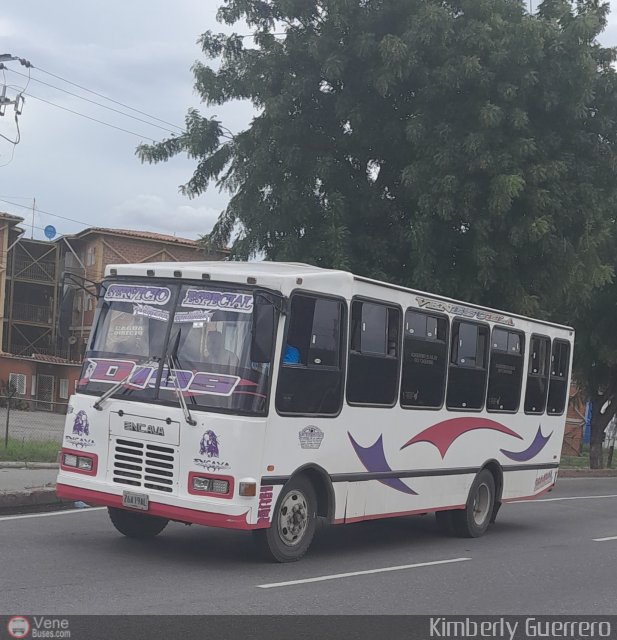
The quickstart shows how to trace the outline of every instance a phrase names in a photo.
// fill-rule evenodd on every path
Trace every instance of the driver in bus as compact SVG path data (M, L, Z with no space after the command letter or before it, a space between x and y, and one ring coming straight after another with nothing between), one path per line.
M235 354L224 347L224 340L221 331L212 330L207 333L205 357L206 361L212 364L237 368L239 365L239 359Z

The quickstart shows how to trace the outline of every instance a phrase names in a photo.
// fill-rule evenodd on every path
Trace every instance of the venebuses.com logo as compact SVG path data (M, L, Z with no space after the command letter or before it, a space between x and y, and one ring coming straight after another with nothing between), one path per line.
M6 627L10 638L18 639L29 638L59 639L64 640L71 638L68 619L44 616L33 616L29 619L24 616L11 616L8 621Z

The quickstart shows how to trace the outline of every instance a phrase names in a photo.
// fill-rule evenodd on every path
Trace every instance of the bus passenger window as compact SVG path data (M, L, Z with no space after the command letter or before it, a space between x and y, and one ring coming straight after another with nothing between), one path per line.
M286 339L283 350L276 397L276 408L279 413L290 414L314 414L335 415L340 411L342 400L342 387L341 344L344 334L345 307L341 301L333 299L300 294L294 294L291 299L290 311L287 321Z
M570 344L564 341L556 340L553 343L550 372L550 377L547 410L548 415L560 415L564 412L568 395L567 390L567 381L569 372L570 356Z
M487 398L487 410L497 412L516 412L519 406L523 367L524 336L516 332L509 331L499 328L494 328L492 334L488 389Z
M400 343L400 310L394 307L371 302L355 301L352 303L351 324L351 339L348 366L347 391L347 401L351 404L361 404L393 406L397 396Z
M486 385L489 328L486 326L459 320L454 320L452 327L452 334L446 404L448 409L470 409L479 410L483 408Z
M551 346L549 337L532 336L530 342L527 379L526 385L524 410L526 414L543 414L546 406L549 376L550 356L550 348Z
M447 362L448 321L446 317L436 316L409 309L405 314L404 331L402 379L401 385L400 402L402 407L437 408L442 407L445 390L445 381Z

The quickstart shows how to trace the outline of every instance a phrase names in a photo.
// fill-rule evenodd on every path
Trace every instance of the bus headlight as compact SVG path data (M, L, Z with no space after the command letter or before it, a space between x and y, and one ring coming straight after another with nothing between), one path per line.
M64 454L63 463L65 466L72 467L77 467L78 465L78 457L77 455L69 454Z
M91 475L96 475L97 467L97 458L96 454L89 454L67 450L63 450L61 454L61 468L71 471Z
M212 495L213 494L227 497L231 497L230 494L231 484L229 480L217 477L201 475L191 473L189 481L189 492L195 494L203 493Z
M192 488L196 491L201 491L208 492L210 491L211 479L198 476L194 476L193 479Z
M93 462L91 458L89 458L78 456L77 464L78 468L83 470L90 471L92 470Z

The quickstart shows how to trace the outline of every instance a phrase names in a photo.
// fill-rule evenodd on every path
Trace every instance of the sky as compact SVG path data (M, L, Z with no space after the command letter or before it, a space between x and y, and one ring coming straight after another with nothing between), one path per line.
M21 142L15 147L0 137L0 211L22 216L29 235L42 239L45 226L53 224L58 234L76 233L88 226L142 229L196 239L210 230L229 197L212 185L205 194L193 200L179 194L178 187L189 179L196 162L181 156L161 165L141 165L134 150L141 141L161 140L175 128L95 96L44 73L42 69L181 128L188 107L198 107L204 115L215 115L234 133L247 127L255 113L248 102L236 102L213 108L203 106L193 89L192 63L203 58L196 41L205 30L230 31L215 20L219 0L176 0L172 3L155 0L107 0L103 3L92 3L81 0L25 0L4 4L0 11L0 52L28 59L34 66L26 93L30 94L19 119ZM28 79L15 74L27 71L14 61L3 78L0 72L0 85L23 88ZM606 46L617 46L617 0L610 0L614 12L601 39ZM40 83L37 79L148 121L142 123ZM0 121L0 134L13 139L16 134L11 107ZM57 108L61 106L133 132L128 134ZM35 197L37 213L30 213ZM16 88L9 88L9 95L14 96Z

